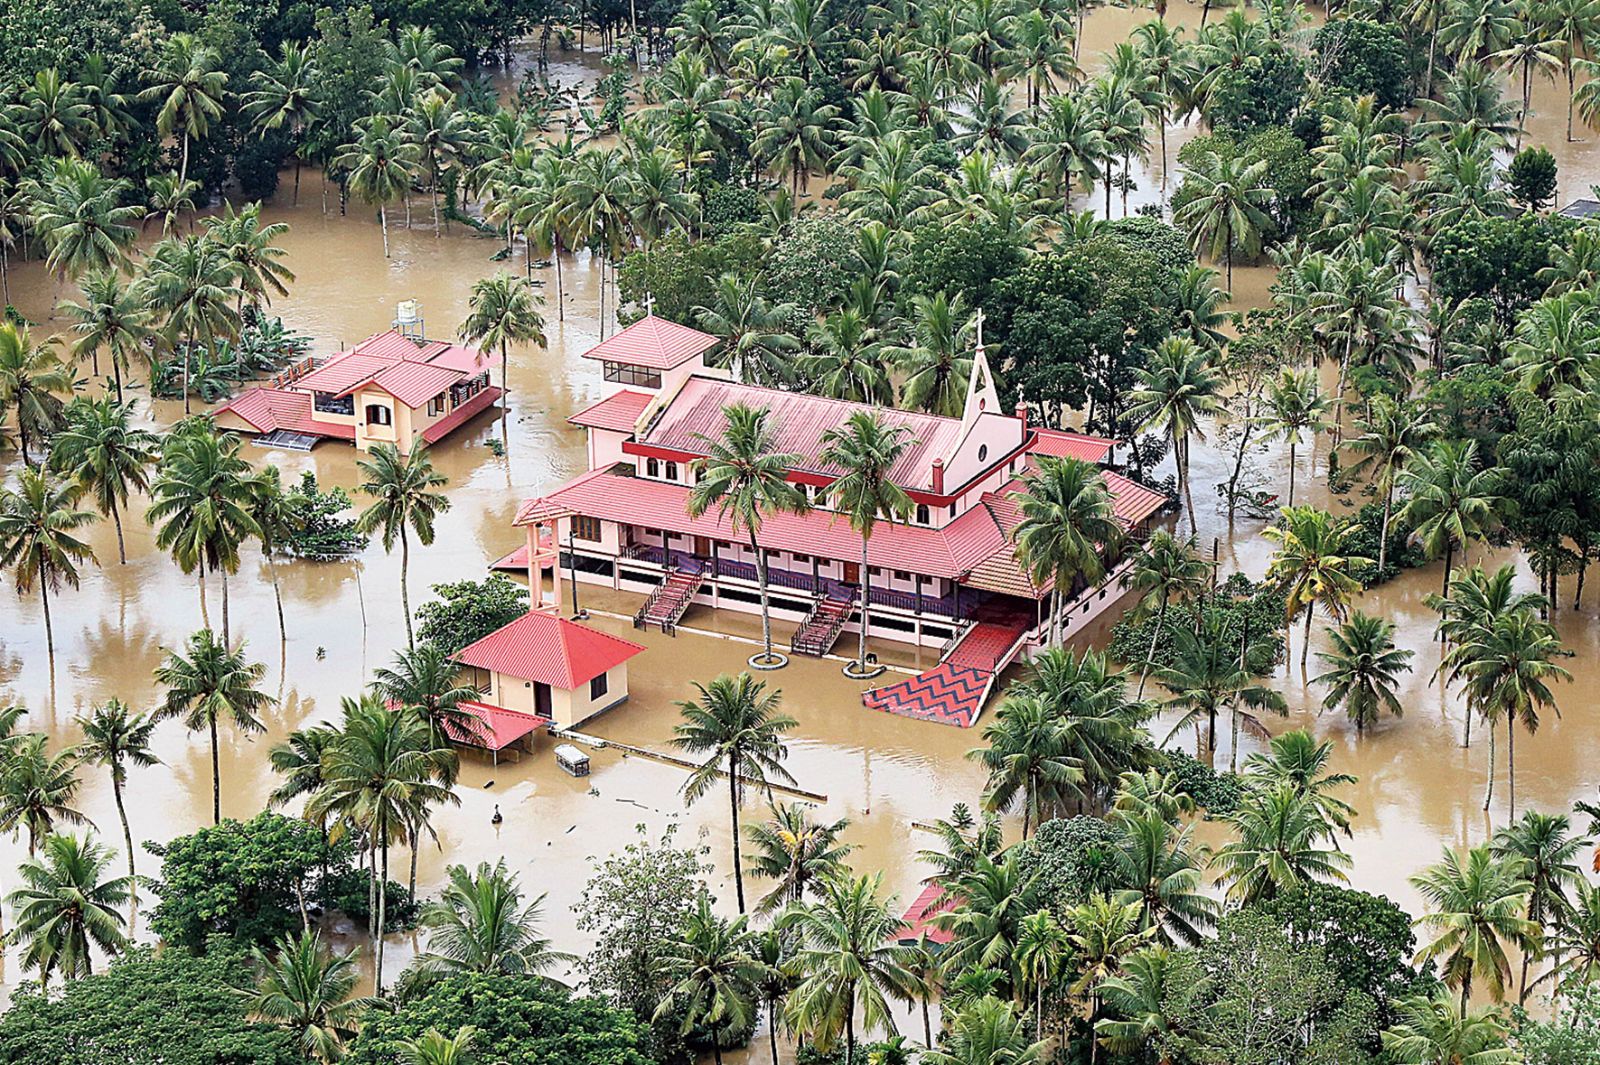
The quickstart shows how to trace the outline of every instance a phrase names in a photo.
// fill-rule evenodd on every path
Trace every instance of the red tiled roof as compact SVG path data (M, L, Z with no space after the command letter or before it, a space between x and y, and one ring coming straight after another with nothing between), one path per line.
M549 718L479 702L469 701L457 704L459 709L476 719L469 724L446 718L443 730L452 742L499 752L533 732L550 724Z
M436 442L494 404L501 394L501 389L492 386L483 389L442 418L422 431L424 441L431 444Z
M369 380L393 364L395 360L375 356L352 353L342 353L333 356L315 370L293 382L294 388L341 395Z
M539 499L524 502L514 523L527 525L541 506L558 506L586 516L724 540L737 539L719 511L713 510L693 519L685 512L686 486L634 477L604 469L586 474ZM921 573L955 578L1005 543L995 523L979 508L972 508L941 530L879 521L869 544L868 563L881 568L904 569L913 561ZM770 515L762 522L760 537L764 547L845 560L860 559L861 539L842 516L821 509L798 515L786 513Z
M1155 514L1169 501L1166 495L1115 472L1106 469L1102 474L1113 499L1113 515L1127 527L1131 527Z
M653 315L648 315L584 353L584 357L662 370L674 369L717 344L718 338Z
M349 352L396 360L429 361L452 346L448 342L423 340L422 344L392 328L372 335L353 346Z
M652 394L623 389L570 416L567 420L574 425L624 432L633 432L639 417L654 398Z
M353 441L355 437L355 427L351 424L317 421L312 416L312 398L308 393L255 386L213 412L213 416L230 412L250 424L258 433L267 433L280 429Z
M643 646L542 611L532 611L463 649L455 657L457 662L565 690L575 689L644 650Z
M462 371L429 363L401 362L390 366L380 372L371 380L370 385L387 392L401 403L414 409L420 407L463 378Z
M948 945L954 938L952 931L935 926L933 922L936 917L955 908L956 902L954 897L946 895L943 888L937 884L929 884L921 892L906 911L902 919L902 925L896 937L899 943L913 943L926 931L929 942L939 945ZM946 896L940 901L942 895Z
M1057 457L1069 457L1096 464L1103 464L1116 443L1112 440L1066 431L1044 428L1036 428L1034 439L1029 448L1029 453Z
M889 425L904 426L909 432L906 448L889 472L890 479L902 487L927 491L932 489L932 462L935 458L948 459L960 440L961 420L918 412L904 411L698 376L690 378L652 422L640 442L703 456L709 450L703 438L717 440L726 425L725 408L736 403L769 410L768 426L773 435L773 452L801 455L796 468L825 476L837 476L841 471L820 461L825 433L841 426L857 411L870 411Z

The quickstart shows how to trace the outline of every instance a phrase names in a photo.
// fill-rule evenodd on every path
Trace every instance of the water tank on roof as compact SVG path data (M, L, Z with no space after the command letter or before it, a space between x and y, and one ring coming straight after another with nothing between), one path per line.
M396 317L392 326L404 336L416 339L423 337L424 325L419 301L413 299L401 301L397 304Z

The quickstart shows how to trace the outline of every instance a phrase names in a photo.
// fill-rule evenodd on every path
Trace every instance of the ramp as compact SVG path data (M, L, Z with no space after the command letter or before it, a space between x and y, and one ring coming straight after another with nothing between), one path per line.
M1028 622L1015 618L979 621L961 637L938 665L914 677L862 693L863 704L872 710L964 728L971 727L976 721L998 674L1015 659L1029 630Z

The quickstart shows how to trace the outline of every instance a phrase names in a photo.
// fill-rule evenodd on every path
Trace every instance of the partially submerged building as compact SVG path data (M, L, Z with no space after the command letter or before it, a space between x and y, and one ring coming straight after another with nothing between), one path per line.
M1044 635L1057 591L1050 580L1036 583L1017 560L1013 541L1022 476L1043 456L1071 457L1103 466L1111 457L1114 441L1030 424L1025 408L1003 409L982 350L978 354L961 418L882 408L735 382L705 360L718 339L649 314L585 354L600 362L611 392L568 420L588 430L588 472L521 506L515 519L530 539L518 556L550 565L553 541L579 579L646 594L634 624L672 630L691 604L750 611L760 609L755 559L743 529L737 535L716 509L692 518L686 506L698 463L725 428L725 408L739 403L768 410L775 451L800 456L787 475L813 505L805 514L769 514L760 529L774 616L798 623L791 650L805 654L826 654L843 633L859 626L861 595L870 596L871 637L943 648L940 677L924 674L916 691L892 686L867 693L868 706L970 725L999 670ZM879 520L868 545L863 572L861 537L829 506L828 488L841 471L822 461L826 434L864 409L907 429L909 444L889 474L913 501L909 521ZM1104 473L1120 523L1137 538L1168 501L1165 495L1108 469ZM1118 567L1097 584L1064 589L1067 634L1080 630L1117 599Z
M367 338L349 349L323 358L308 357L264 385L251 388L213 412L218 427L256 435L259 444L306 451L322 440L343 440L364 451L379 443L390 443L408 454L416 440L434 444L494 405L502 391L491 382L501 358L456 344L424 338L414 307L403 305L395 328Z

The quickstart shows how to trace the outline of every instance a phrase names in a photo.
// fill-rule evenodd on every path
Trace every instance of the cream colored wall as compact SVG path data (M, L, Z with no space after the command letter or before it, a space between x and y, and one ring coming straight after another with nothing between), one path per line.
M575 691L553 689L551 699L553 723L557 728L570 728L601 712L618 704L628 698L627 681L627 667L625 663L608 671L608 690L604 696L592 701L588 698L589 688L587 682Z

